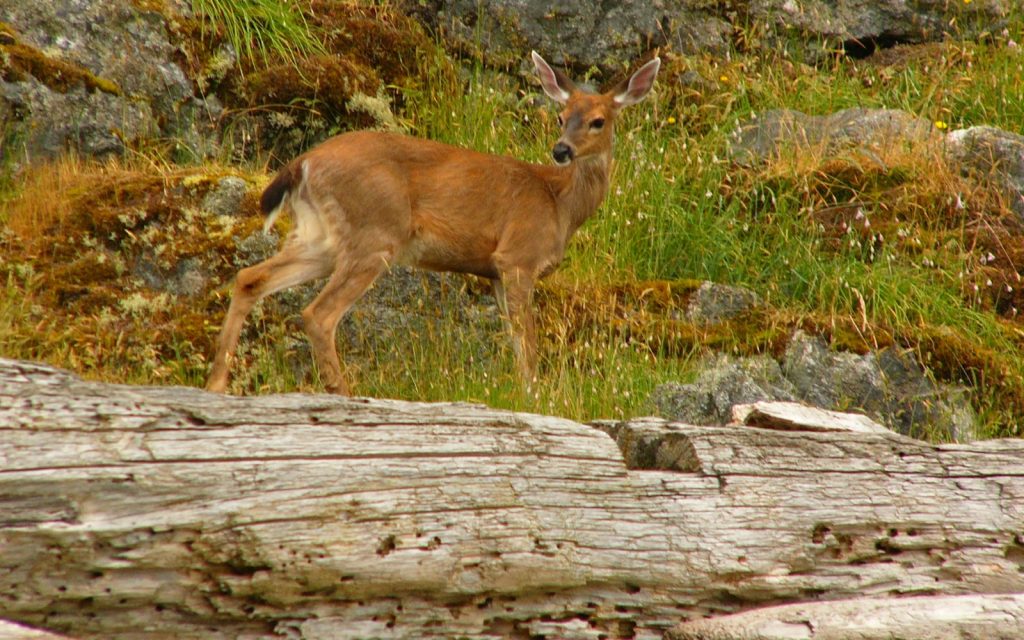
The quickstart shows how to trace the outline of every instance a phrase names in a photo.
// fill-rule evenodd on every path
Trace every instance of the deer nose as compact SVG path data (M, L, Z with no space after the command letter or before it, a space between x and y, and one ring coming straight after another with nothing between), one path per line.
M565 165L572 161L574 157L574 151L569 145L563 142L559 142L552 148L552 155L556 163L560 165Z

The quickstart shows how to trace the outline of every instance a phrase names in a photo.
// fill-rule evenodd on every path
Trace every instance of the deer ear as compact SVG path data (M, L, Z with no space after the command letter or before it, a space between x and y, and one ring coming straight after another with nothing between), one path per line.
M621 108L638 103L650 92L661 64L660 57L655 57L634 73L628 80L623 82L612 92L615 104Z
M534 50L531 54L532 59L540 79L544 92L553 100L563 104L567 102L570 96L576 89L575 85L564 74L551 68L545 60Z

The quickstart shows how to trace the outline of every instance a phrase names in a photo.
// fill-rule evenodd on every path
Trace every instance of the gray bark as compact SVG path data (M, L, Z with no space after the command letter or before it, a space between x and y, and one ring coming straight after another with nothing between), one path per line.
M566 420L462 404L432 404L301 395L225 397L185 388L141 388L94 383L39 365L0 359L0 617L82 638L659 638L682 622L773 605L830 599L1024 593L1024 442L1007 440L943 447L880 432L778 430L745 426L695 427L648 419L593 427ZM772 427L786 421L765 407L748 413Z

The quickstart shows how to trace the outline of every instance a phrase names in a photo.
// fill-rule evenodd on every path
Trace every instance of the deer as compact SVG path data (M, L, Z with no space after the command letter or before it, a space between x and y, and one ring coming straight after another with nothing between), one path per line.
M535 382L538 356L532 301L536 282L560 264L571 236L596 212L608 192L616 118L624 108L642 101L653 88L661 58L655 57L609 92L597 93L578 87L566 74L554 69L535 51L530 54L544 93L562 107L558 117L560 136L550 151L555 164L535 164L395 133L356 130L331 137L283 166L259 198L268 231L282 210L290 210L293 227L275 256L238 272L206 385L208 391L225 392L241 329L250 310L262 297L311 280L327 277L326 283L301 315L324 389L331 394L350 395L337 352L335 332L342 317L391 265L406 265L429 270L471 274L490 280L506 331L511 334L516 365L527 386Z

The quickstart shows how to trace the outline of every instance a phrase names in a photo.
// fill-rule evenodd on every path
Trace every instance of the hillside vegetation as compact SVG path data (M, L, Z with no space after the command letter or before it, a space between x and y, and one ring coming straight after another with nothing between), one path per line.
M582 419L637 416L652 411L647 398L658 383L691 379L701 358L711 352L780 354L797 327L824 336L838 349L862 352L892 344L916 353L937 379L966 386L986 436L1020 435L1024 424L1024 284L1024 230L1004 193L949 166L937 144L897 145L881 153L801 152L747 167L731 161L728 147L738 124L776 107L823 115L851 106L902 109L932 122L937 133L981 124L1024 133L1024 14L1017 14L1006 29L977 41L898 46L859 60L836 53L805 62L792 50L771 54L738 46L728 57L681 56L667 50L654 94L619 122L611 193L600 211L574 238L564 264L538 291L541 381L530 393L520 388L509 344L492 313L489 286L469 278L445 278L439 296L423 284L425 308L440 320L413 326L398 339L368 343L342 330L341 350L355 394L422 400L463 400ZM268 252L276 240L260 237L259 193L286 154L279 144L239 153L240 142L227 142L216 160L183 163L164 142L100 163L70 156L29 167L6 166L0 215L0 355L51 362L98 380L164 385L202 385L236 270ZM352 126L390 126L418 136L544 163L558 135L554 109L522 67L496 72L473 59L455 59L411 21L385 5L338 17L316 11L288 28L309 29L315 44L280 52L253 47L237 72L210 85L225 96L229 117L256 109L239 96L272 94L279 121L296 120L325 135ZM268 300L249 318L232 391L245 394L320 390L297 318L304 290ZM689 323L682 312L690 295L705 280L748 287L767 301L763 310L710 328ZM218 41L230 36L250 41L265 24L225 27L225 14L212 9L193 25L200 44L190 53L197 82L207 77ZM228 175L248 186L237 215L210 212L203 202ZM313 87L342 87L367 100L332 103L330 91L306 91ZM486 310L475 322L449 321L466 302ZM344 46L363 52L342 64L323 53ZM394 41L383 51L364 30L387 29ZM203 264L205 277L190 276L189 264Z

